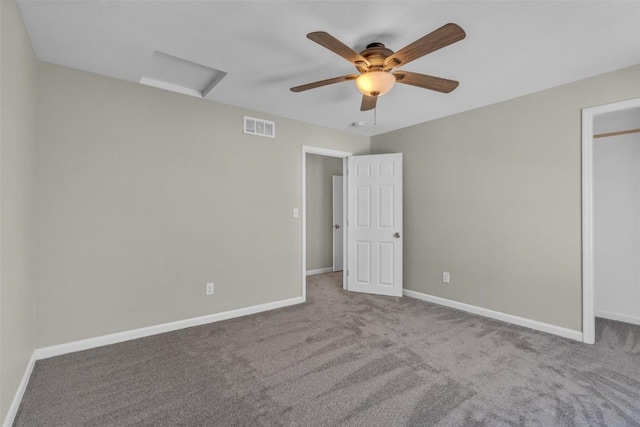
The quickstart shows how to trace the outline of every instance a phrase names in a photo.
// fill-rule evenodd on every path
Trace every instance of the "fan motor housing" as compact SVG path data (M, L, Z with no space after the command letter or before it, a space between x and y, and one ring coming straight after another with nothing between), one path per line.
M366 49L360 52L361 56L368 60L372 67L381 68L384 64L384 60L389 56L393 54L394 52L388 48L382 43L378 42L375 42L367 45Z

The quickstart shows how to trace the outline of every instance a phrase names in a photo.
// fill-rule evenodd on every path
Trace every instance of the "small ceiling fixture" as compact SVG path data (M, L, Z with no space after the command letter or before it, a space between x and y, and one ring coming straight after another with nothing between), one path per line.
M403 66L412 61L465 38L466 34L461 27L453 23L448 23L396 52L392 51L383 44L378 42L367 45L366 49L358 53L331 35L323 31L309 33L306 37L346 59L355 66L360 74L351 74L315 82L291 88L292 92L300 92L319 87L350 80L355 80L357 89L363 94L361 106L361 112L375 109L378 97L383 95L391 90L396 82L415 86L446 93L453 91L460 83L456 81L422 74L399 70L391 73L392 69Z

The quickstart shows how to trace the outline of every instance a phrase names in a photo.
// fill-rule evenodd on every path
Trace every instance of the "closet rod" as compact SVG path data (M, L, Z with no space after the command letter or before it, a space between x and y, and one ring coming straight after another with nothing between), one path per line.
M636 133L640 132L640 128L636 129L621 131L607 133L597 134L592 137L596 138L600 138L614 136L629 134Z

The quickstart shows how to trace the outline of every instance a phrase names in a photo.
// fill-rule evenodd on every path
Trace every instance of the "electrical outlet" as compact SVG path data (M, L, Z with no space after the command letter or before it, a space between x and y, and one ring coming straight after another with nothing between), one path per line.
M443 272L442 275L442 279L443 283L450 283L450 273L448 272Z
M206 295L213 295L214 293L214 283L212 282L208 282L210 283L206 283L205 294Z

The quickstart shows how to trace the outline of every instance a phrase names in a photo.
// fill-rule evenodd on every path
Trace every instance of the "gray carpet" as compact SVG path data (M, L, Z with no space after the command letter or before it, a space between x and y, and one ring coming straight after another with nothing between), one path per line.
M309 277L307 304L38 361L14 425L19 426L243 426L298 425L393 426L397 425L444 426L582 426L587 425L640 426L640 327L598 320L597 344L592 346L412 299L374 296L343 292L339 272Z

